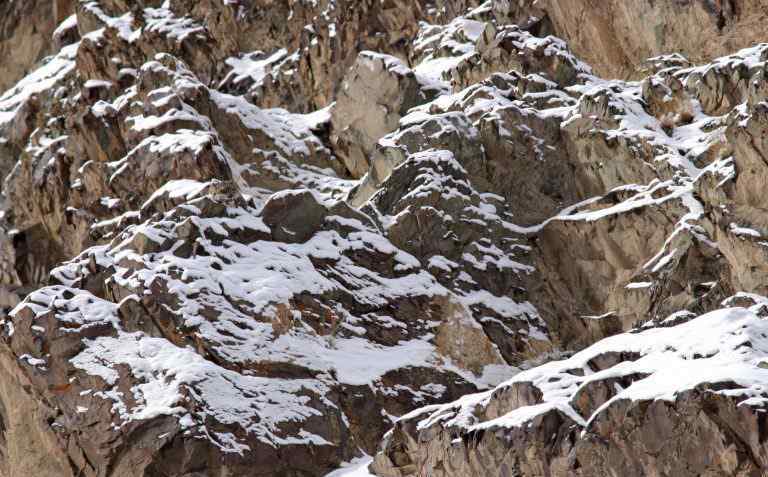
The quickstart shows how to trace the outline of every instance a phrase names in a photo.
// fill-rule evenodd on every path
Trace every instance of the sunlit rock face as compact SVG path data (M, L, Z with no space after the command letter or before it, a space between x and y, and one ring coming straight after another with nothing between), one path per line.
M0 3L0 366L0 476L419 476L754 476L768 473L766 442L768 271L765 181L768 153L768 44L760 43L768 3L756 2L404 1L399 0L185 1L61 0Z

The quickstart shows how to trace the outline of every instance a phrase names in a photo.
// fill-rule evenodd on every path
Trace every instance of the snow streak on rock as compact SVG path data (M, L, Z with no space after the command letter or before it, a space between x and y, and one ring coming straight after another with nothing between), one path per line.
M193 1L133 2L91 0L56 4L55 52L0 97L0 172L3 176L0 228L1 362L10 377L0 385L0 416L8 435L45 443L46 454L9 458L0 474L21 475L38 466L50 475L334 475L612 475L629 468L629 475L756 475L768 467L764 435L768 352L764 319L768 305L763 177L767 173L768 45L762 43L698 65L679 54L655 56L626 80L600 78L568 45L550 32L568 34L559 6L546 2L465 1L439 2L325 0L290 2ZM693 10L727 28L733 12L720 5L691 1L680 12ZM699 454L686 441L688 435L703 436Z

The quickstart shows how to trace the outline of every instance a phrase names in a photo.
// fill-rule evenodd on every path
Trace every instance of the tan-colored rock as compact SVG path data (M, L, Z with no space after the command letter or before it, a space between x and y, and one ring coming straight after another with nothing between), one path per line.
M763 374L762 367L740 357L753 352L762 355L766 341L759 335L746 338L765 326L758 312L761 306L748 299L740 301L746 308L733 308L665 324L660 328L621 335L598 343L569 358L526 371L492 391L466 397L451 404L427 407L403 417L386 437L370 468L376 475L401 477L425 474L443 477L514 472L521 476L585 477L595 475L678 475L749 476L763 474L768 464L766 438L757 430L765 424L764 401L750 399L753 384L733 375L743 369L755 377ZM695 372L732 359L732 365L708 375ZM733 340L719 335L711 342L709 334L727 330L735 334ZM682 368L686 373L675 375Z
M74 12L74 6L71 1L32 0L24 2L4 2L0 7L0 55L3 63L0 73L0 92L4 92L24 76L33 70L38 61L52 53L52 39L57 26Z
M352 177L359 178L366 174L370 166L369 158L380 138L398 128L399 120L413 107L426 102L439 92L433 89L397 58L366 51L361 53L342 83L341 88L332 112L332 140L335 152L344 162Z
M0 82L21 80L0 96L0 348L0 475L158 476L241 475L321 477L363 453L376 456L371 470L385 476L751 476L765 474L766 337L768 221L766 217L768 44L757 44L765 2L552 1L192 0L60 0L0 5L0 52L9 60Z
M768 4L763 0L741 2L725 1L689 0L678 2L644 0L629 2L621 0L598 1L594 0L569 0L523 1L495 0L498 10L504 10L517 21L530 15L547 18L551 25L551 33L567 40L577 55L593 66L598 74L613 78L636 77L639 67L647 58L667 53L679 53L699 64L765 40L762 26L766 21Z

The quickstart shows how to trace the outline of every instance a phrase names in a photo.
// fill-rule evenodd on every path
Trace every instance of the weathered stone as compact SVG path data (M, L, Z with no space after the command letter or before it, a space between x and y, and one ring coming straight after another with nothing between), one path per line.
M765 201L768 45L753 45L765 16L765 2L674 2L321 0L317 1L61 0L0 5L0 56L7 60L0 77L0 154L0 366L0 475L156 476L243 475L320 477L363 453L375 455L372 472L388 476L763 475L766 470L764 418L768 329ZM640 80L601 79L595 74Z
M411 108L428 101L438 92L433 91L397 58L370 52L362 52L344 79L332 115L332 120L334 152L341 157L350 173L355 178L362 177L369 169L369 157L373 152L379 138L397 129L400 118Z

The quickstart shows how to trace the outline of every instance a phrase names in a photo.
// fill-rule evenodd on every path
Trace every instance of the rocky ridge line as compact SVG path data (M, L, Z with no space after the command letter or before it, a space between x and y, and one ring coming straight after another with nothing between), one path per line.
M591 68L550 32L561 32L590 60L606 48L588 49L555 5L503 2L298 1L290 2L84 0L54 3L56 52L0 97L0 167L3 173L1 298L9 313L3 319L0 475L251 475L320 476L357 457L376 454L370 470L378 475L613 475L629 468L633 475L755 475L765 468L764 404L765 224L761 178L765 171L768 44L757 44L720 58L698 63L679 54L653 57L639 81L605 80L595 74L639 67L638 53L688 47L674 31L650 47L642 37L618 50L624 58ZM682 2L677 19L706 18L718 26L706 36L734 30L736 44L754 44L755 32L740 25L759 17L732 3ZM588 21L598 21L588 2L582 3ZM690 434L709 436L690 448Z

